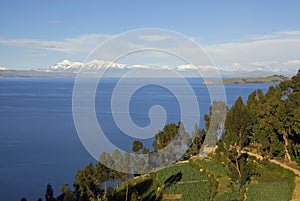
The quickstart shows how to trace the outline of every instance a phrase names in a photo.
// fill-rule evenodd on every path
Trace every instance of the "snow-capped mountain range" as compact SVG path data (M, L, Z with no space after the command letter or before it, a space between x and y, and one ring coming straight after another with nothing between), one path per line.
M184 76L193 76L196 70L202 74L208 77L212 77L218 71L222 76L231 77L251 77L272 75L277 73L268 68L256 67L247 68L237 67L233 67L221 69L221 68L211 65L196 66L188 64L176 66L176 67L161 66L141 65L139 64L131 65L116 63L109 61L105 61L93 60L89 62L85 63L77 62L73 62L68 60L64 60L56 64L43 69L39 69L39 71L52 72L59 72L78 73L82 68L85 71L94 71L102 68L106 68L109 66L111 71L110 76L118 76L122 72L126 72L131 70L129 69L135 69L144 70L148 72L152 70L156 70L167 71L172 69L177 71Z
M129 72L132 77L172 77L173 73L169 72L172 70L178 72L181 76L188 77L199 77L199 75L204 78L219 78L218 73L223 78L243 78L260 77L274 75L292 76L291 72L274 70L270 68L258 66L256 67L242 67L239 65L235 65L228 67L221 67L210 65L196 66L188 64L180 65L174 67L155 65L144 65L138 64L130 65L108 61L93 60L85 63L79 62L75 62L68 60L64 60L54 65L44 68L40 68L37 70L11 70L0 66L0 77L20 77L18 76L27 77L75 77L79 71L88 72L96 72L100 69L111 67L105 72L105 76L110 77L123 77L123 75ZM136 70L132 74L132 69Z

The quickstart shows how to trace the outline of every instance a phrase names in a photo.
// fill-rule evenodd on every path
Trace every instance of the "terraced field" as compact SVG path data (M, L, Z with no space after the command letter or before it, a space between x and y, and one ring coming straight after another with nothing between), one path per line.
M123 184L117 191L117 198L122 201L127 196L132 199L136 195L137 200L150 201L172 200L177 201L200 201L204 200L227 201L239 200L241 197L240 193L235 185L233 185L228 173L228 169L221 161L207 160L200 160L196 158L191 160L178 163L165 168L153 173L147 175L143 175L130 180L128 186L130 186L126 194L126 184ZM294 173L275 164L265 161L256 161L257 174L252 177L250 184L246 186L246 190L245 194L247 200L256 201L267 200L289 201L292 197L294 186Z
M180 164L174 165L164 169L157 172L157 178L160 183L164 186L162 194L180 194L182 195L180 200L187 201L191 201L208 200L210 196L210 191L211 185L207 174L194 167L189 163L184 163Z

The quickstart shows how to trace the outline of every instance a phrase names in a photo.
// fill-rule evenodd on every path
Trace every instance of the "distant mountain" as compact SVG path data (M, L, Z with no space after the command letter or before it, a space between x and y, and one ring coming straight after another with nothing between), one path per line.
M210 65L198 66L191 65L189 64L185 65L181 65L174 67L163 66L139 65L141 64L130 65L118 63L115 63L111 61L107 61L93 60L89 62L85 63L79 62L73 62L68 60L64 60L56 64L45 68L40 68L37 70L8 70L4 67L0 67L0 77L75 77L77 73L83 70L86 72L95 72L100 69L110 67L106 74L107 77L120 77L134 69L140 70L135 74L131 74L131 76L136 77L168 77L172 74L168 73L172 70L176 70L180 74L185 77L197 77L201 76L207 78L213 78L220 77L215 74L219 73L221 77L225 79L230 78L248 78L255 77L270 76L278 73L266 68L265 70L260 67L254 68L244 68L238 67L222 68Z
M68 60L64 60L56 64L43 69L39 69L40 71L53 72L67 72L78 73L82 67L86 71L94 71L101 68L106 68L110 65L110 72L111 70L110 76L120 76L124 73L128 72L132 69L147 70L146 72L149 73L152 69L155 76L155 70L163 70L167 71L171 69L174 69L184 76L187 77L198 77L199 75L194 73L198 72L206 77L216 77L216 72L220 73L221 76L227 78L233 77L237 78L244 77L248 77L269 76L275 74L275 72L268 69L262 69L261 67L257 68L226 68L225 70L212 65L196 66L188 64L186 65L180 65L174 68L171 68L167 66L153 66L141 65L137 64L135 65L131 65L116 63L109 61L104 61L94 60L84 64L80 62L73 62Z

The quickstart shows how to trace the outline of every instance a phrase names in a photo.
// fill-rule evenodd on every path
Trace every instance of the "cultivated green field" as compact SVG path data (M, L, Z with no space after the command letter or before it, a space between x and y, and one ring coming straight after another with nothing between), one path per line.
M196 159L192 159L182 163L178 163L165 168L153 173L135 178L127 182L117 189L118 198L124 199L126 195L126 183L129 185L128 194L129 198L135 198L133 194L136 194L136 200L153 201L157 200L172 200L169 198L180 194L181 198L173 200L192 201L212 200L219 201L232 201L241 199L241 195L236 186L231 181L229 174L229 169L221 162L211 159L202 160ZM251 183L246 186L246 194L247 200L256 201L287 201L291 199L294 186L294 173L279 166L266 161L255 161L257 173L251 178ZM169 196L168 199L163 198L165 195Z

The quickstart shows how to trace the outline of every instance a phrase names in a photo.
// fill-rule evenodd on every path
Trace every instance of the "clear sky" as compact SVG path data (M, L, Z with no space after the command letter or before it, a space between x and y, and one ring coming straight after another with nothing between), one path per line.
M83 61L89 52L100 42L109 37L132 29L145 28L163 28L176 31L194 39L206 48L209 53L216 58L216 63L221 66L248 66L254 63L268 65L277 69L279 65L291 63L295 65L300 65L299 45L300 37L300 0L253 0L249 1L235 0L218 1L212 0L190 0L184 1L166 0L162 1L154 0L150 1L132 0L128 1L72 0L23 0L2 0L0 8L0 66L13 69L28 69L43 68L56 63L64 59L75 61ZM239 55L240 59L234 56L234 52L241 52L241 50L253 51L247 55ZM227 54L218 54L220 48ZM60 46L68 46L69 48L63 50ZM83 42L85 46L79 50ZM287 68L297 68L288 65ZM256 52L263 53L256 56ZM279 58L280 54L286 54ZM287 40L285 44L283 40Z

